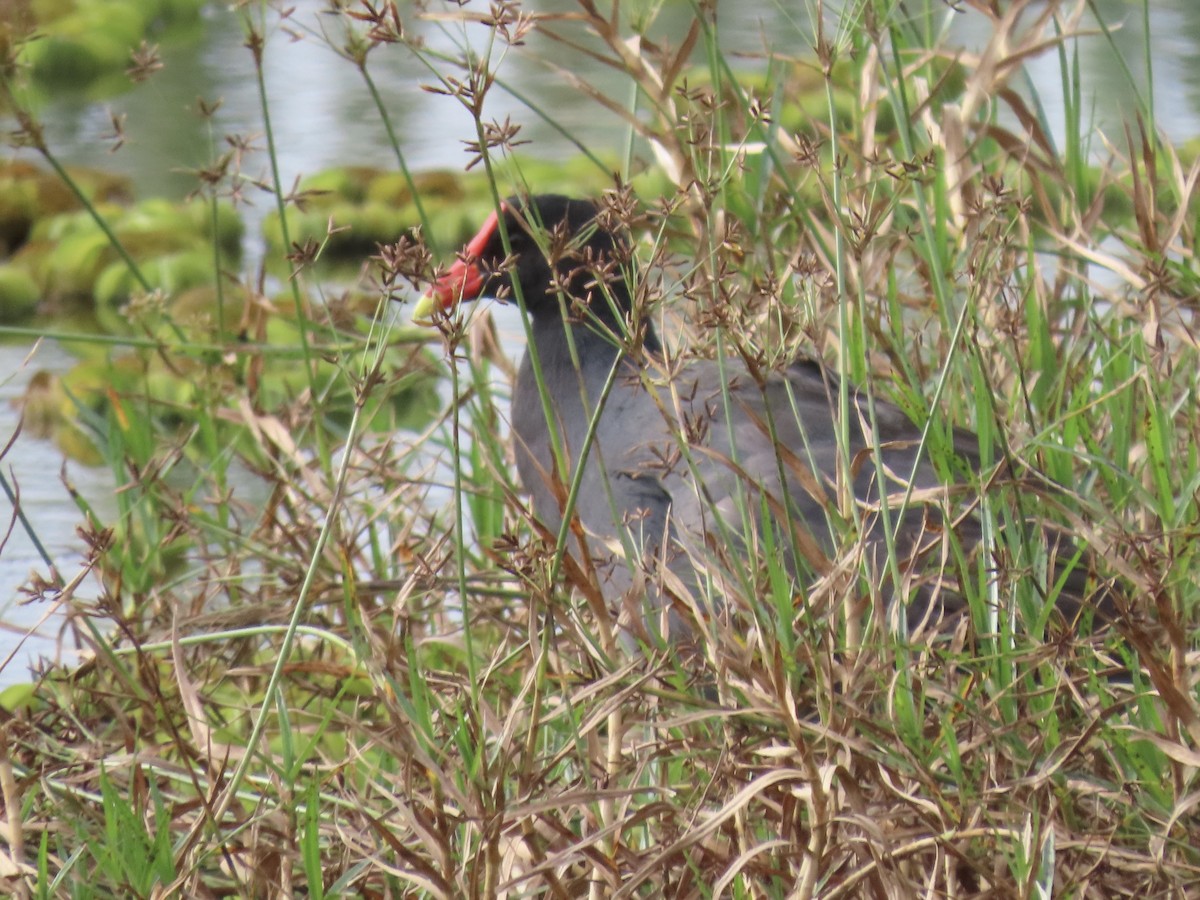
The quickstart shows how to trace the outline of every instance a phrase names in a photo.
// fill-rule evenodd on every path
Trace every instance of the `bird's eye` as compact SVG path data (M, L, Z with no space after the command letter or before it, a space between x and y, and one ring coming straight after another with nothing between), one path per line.
M512 255L519 256L528 252L535 245L530 235L520 226L515 225L509 229L510 244Z

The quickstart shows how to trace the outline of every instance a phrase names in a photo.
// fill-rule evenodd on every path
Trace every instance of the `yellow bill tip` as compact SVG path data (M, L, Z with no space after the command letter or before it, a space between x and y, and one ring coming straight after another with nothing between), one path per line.
M427 292L421 296L412 309L412 321L420 325L431 326L435 324L435 315L441 304L434 292Z

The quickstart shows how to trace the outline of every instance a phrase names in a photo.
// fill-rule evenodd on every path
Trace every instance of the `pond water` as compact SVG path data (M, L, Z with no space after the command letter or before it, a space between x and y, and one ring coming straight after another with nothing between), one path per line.
M76 530L85 520L70 490L76 489L102 522L111 521L116 508L112 492L112 477L107 470L85 466L65 459L51 440L20 434L0 463L4 477L17 496L30 528L13 519L13 505L7 496L0 495L7 538L0 549L0 665L0 687L24 678L29 662L41 656L57 656L59 619L54 613L54 597L34 599L22 591L34 572L46 578L49 571L42 554L43 549L65 582L70 582L83 567L85 545ZM17 403L35 370L63 371L75 360L54 342L43 342L35 347L0 344L0 440L9 441L17 425ZM95 596L96 586L84 583L83 594Z
M234 134L262 146L264 128L256 75L239 16L222 4L212 4L199 40L162 45L163 71L124 94L96 101L81 93L54 98L39 112L48 142L63 161L106 168L130 176L140 197L182 197L197 184L192 171L208 163ZM350 164L396 167L395 157L359 72L315 36L334 23L314 0L299 0L285 26L269 12L264 79L283 183L333 165ZM1157 0L1149 11L1147 40L1140 5L1117 0L1099 0L1094 4L1113 30L1077 43L1088 120L1124 146L1118 123L1137 105L1130 78L1145 92L1148 46L1152 52L1156 124L1176 143L1200 136L1200 4L1193 0ZM489 96L488 118L521 123L526 152L553 160L578 152L559 128L596 150L619 152L629 136L618 118L582 96L553 71L514 52L500 72L515 93L530 99L556 120L550 125L515 96L500 90ZM472 119L456 100L420 88L433 79L428 69L404 48L384 46L371 53L370 68L412 169L462 168L470 157L463 143L474 138ZM63 481L64 473L102 513L114 510L109 473L66 463L51 443L22 434L3 459L4 473L19 486L23 510L59 571L69 579L81 561L82 543L75 532L82 518ZM45 567L28 536L18 526L0 552L0 661L17 652L0 673L0 685L25 679L30 658L54 651L55 620L24 636L42 617L45 605L20 606L22 584ZM803 13L814 4L728 3L721 5L720 32L725 49L751 66L761 66L764 44L794 55L811 45L811 30ZM36 369L66 370L73 359L52 342L44 342L29 361L30 341L0 345L0 441L14 433L18 412L12 402ZM534 37L535 50L614 97L629 93L619 75L562 46ZM1049 52L1027 64L1028 85L1036 89L1058 138L1063 134L1060 62ZM938 17L932 21L968 52L983 45L989 25L979 16L930 4ZM465 33L448 21L416 24L430 49L452 52ZM691 4L667 3L659 17L656 31L668 40L686 32ZM247 193L248 256L259 254L255 222L272 203L266 194ZM519 327L509 314L501 322L515 357L522 351ZM242 170L267 180L267 159L260 152L249 156ZM526 3L527 10L570 12L570 2ZM197 114L198 100L221 103L210 121ZM112 121L123 118L123 139L117 148ZM1119 48L1129 71L1117 62L1112 46ZM479 39L483 30L468 29L468 39Z

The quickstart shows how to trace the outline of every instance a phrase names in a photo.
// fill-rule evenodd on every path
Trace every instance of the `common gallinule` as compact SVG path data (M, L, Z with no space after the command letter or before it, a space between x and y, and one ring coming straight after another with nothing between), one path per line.
M674 632L683 626L671 607L690 620L720 607L732 591L750 597L767 579L767 555L792 575L805 600L841 598L865 563L884 599L903 598L908 626L942 621L957 605L947 541L948 521L969 552L981 542L977 520L945 513L962 507L919 451L921 432L897 406L852 389L840 414L838 381L816 362L797 362L783 371L758 373L738 359L680 361L666 354L650 322L633 314L628 245L591 201L544 195L505 201L418 305L416 319L485 295L522 300L530 324L531 344L519 369L510 413L517 465L535 515L552 533L559 531L570 486L582 465L574 510L605 599L630 611L627 628ZM1068 618L1100 601L1087 595L1086 560L1057 533L1051 534L1047 589ZM954 440L963 468L977 465L974 437L962 431Z

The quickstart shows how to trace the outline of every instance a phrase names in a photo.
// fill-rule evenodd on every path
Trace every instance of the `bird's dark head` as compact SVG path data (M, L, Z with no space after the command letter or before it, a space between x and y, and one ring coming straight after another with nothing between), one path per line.
M516 284L528 311L535 319L546 314L559 315L558 295L561 290L574 303L586 303L597 318L612 321L614 304L622 315L628 311L629 298L621 263L629 258L625 243L613 230L601 226L598 207L594 202L557 195L539 195L527 199L511 198L503 202L499 213L493 212L446 273L436 282L413 315L427 317L435 304L449 310L462 301L491 296L515 301ZM512 256L506 258L502 233L506 231Z

